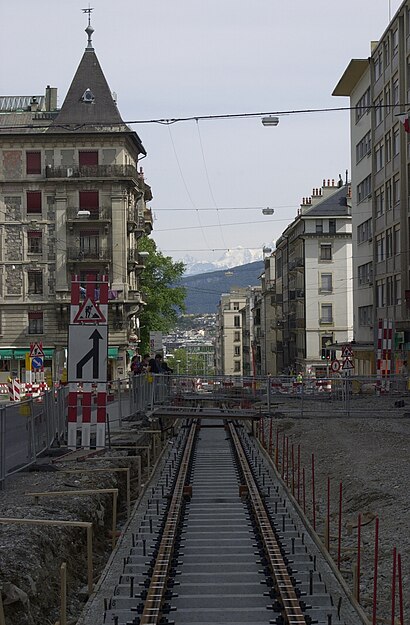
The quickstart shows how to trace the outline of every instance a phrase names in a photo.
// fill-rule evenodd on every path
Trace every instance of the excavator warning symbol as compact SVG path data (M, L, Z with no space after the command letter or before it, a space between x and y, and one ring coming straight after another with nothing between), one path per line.
M100 309L96 303L89 298L84 301L84 302L78 311L72 323L106 323L106 320Z

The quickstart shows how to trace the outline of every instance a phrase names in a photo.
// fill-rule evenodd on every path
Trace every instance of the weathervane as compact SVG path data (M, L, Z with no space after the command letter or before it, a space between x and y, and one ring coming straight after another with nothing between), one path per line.
M90 4L87 9L82 9L83 13L88 14L88 25L85 31L87 33L88 37L88 43L87 48L92 49L92 44L91 37L94 31L94 30L91 25L91 13L94 9L90 7Z

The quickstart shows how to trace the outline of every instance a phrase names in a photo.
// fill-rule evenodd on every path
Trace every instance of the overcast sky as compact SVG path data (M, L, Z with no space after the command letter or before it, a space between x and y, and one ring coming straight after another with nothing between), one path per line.
M370 54L370 41L379 39L400 4L399 0L295 0L291 2L275 0L148 0L95 0L92 5L93 44L112 91L117 93L119 108L124 121L208 115L313 109L348 106L348 99L330 96L351 58L367 58ZM336 179L350 167L349 116L345 111L283 115L277 128L264 128L259 118L180 122L170 125L134 124L149 155L141 162L155 198L151 203L155 216L154 237L160 250L178 260L187 255L203 260L220 258L226 248L241 246L257 250L276 239L294 217L303 196L307 196L326 179ZM83 1L58 2L54 0L15 0L1 5L2 36L1 95L28 95L44 93L46 84L57 87L61 105L84 50L86 18L80 10L88 5ZM262 207L274 207L274 216L262 216Z

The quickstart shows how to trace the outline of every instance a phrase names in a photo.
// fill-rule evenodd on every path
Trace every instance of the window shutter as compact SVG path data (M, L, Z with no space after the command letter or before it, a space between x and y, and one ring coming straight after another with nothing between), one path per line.
M81 167L90 166L97 166L98 164L98 151L80 151L79 154L79 165L81 169Z
M40 191L27 191L27 213L41 213L42 209L42 195Z
M34 151L32 152L26 152L26 174L41 174L41 151Z
M95 213L98 212L99 206L99 195L98 191L80 191L79 194L80 210L88 210Z

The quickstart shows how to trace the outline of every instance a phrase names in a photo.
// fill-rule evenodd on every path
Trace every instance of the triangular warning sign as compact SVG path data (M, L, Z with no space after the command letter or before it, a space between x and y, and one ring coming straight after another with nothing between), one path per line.
M42 347L42 343L33 343L31 344L30 345L30 356L31 358L36 357L44 357L44 352Z
M342 358L351 358L353 355L353 351L350 345L344 345L342 348Z
M349 370L354 369L354 365L352 361L350 359L346 359L343 363L342 365L342 369L345 370Z
M84 302L78 311L72 323L106 323L106 320L100 309L97 304L89 298L84 301Z

